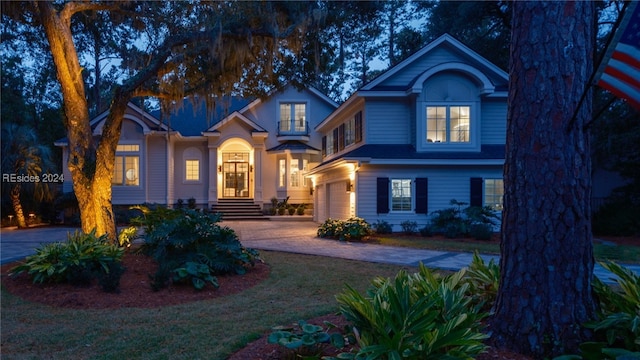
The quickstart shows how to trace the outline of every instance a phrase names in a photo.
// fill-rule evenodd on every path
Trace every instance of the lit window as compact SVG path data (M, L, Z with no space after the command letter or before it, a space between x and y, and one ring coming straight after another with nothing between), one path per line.
M411 180L407 179L391 179L391 204L392 202L391 211L411 211Z
M470 142L470 106L429 106L426 110L427 134L427 142L432 143L466 143Z
M306 132L306 104L302 103L280 103L280 121L279 128L280 132Z
M280 159L279 162L279 187L285 187L286 181L286 159Z
M199 167L200 161L198 160L186 160L185 163L185 180L190 181L199 181Z
M299 166L298 168L299 160L297 159L291 159L290 164L290 183L291 187L299 187L300 185L299 177L300 175Z
M122 186L139 186L139 145L117 145L112 184Z
M503 179L484 179L484 205L490 207L494 210L499 211L503 211L503 204L504 190Z
M303 171L302 175L303 179L303 186L306 187L308 186L308 180L306 176L305 176L308 172L309 170L308 165L308 161L307 159L303 159Z

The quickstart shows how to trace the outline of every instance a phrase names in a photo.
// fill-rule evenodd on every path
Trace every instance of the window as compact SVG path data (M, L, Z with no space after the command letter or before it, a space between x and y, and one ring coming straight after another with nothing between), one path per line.
M286 159L279 159L279 187L285 187L286 185Z
M139 186L139 145L117 145L116 154L114 166L114 170L112 182L112 185L125 186Z
M185 163L185 180L190 181L199 181L200 179L199 174L200 165L199 167L200 161L198 160L186 160Z
M326 135L326 155L330 155L334 153L335 152L334 145L334 133L335 132L331 131Z
M291 159L290 164L290 183L291 187L299 187L300 185L299 177L300 177L299 165L299 160L297 159Z
M471 141L470 136L470 106L428 106L426 110L426 116L427 130L426 134L428 143L468 143Z
M411 180L407 179L391 179L391 211L411 211Z
M306 104L302 103L280 103L280 119L279 130L282 132L306 132Z
M309 169L308 165L308 161L307 159L303 159L303 171L302 175L303 179L302 181L303 183L303 187L307 187L308 185L308 180L306 176L305 176L307 172L308 174Z
M490 207L496 211L503 211L503 204L504 190L503 179L484 179L484 205Z
M344 146L346 147L354 143L355 141L355 118L353 118L344 123Z

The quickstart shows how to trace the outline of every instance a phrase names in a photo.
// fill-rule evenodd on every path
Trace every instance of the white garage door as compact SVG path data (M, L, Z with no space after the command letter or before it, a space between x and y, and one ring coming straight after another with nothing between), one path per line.
M328 214L330 218L335 219L348 219L350 216L350 209L349 205L350 193L346 191L346 182L344 181L328 184L328 188L326 200L328 204Z
M322 222L326 221L328 217L327 212L326 194L325 185L318 185L316 188L316 202L314 205L314 211L316 214L316 222Z

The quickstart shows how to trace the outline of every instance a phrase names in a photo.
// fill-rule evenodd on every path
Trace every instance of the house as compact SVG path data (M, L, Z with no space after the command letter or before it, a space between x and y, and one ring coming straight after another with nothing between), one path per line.
M112 192L112 204L119 205L154 203L174 206L181 200L194 199L199 208L212 208L223 200L245 200L260 209L274 197L280 200L287 198L294 204L312 204L311 188L305 174L321 162L321 136L312 130L338 106L335 102L314 88L299 90L291 85L267 98L250 101L231 100L223 111L221 106L207 118L204 104L194 107L188 100L183 107L163 118L159 112L151 114L130 103L124 117L120 140L117 147ZM103 113L90 122L95 135L99 135L108 113ZM65 166L64 192L72 191L71 175ZM63 163L67 162L69 152L66 139L55 143L63 148Z
M399 231L402 221L414 221L419 225L427 225L430 212L449 207L452 199L472 205L489 206L499 212L502 208L503 186L503 169L505 155L508 74L450 36L445 34L361 88L313 129L322 136L322 162L308 173L314 188L314 220L318 222L331 218L362 217L370 223L385 221Z
M501 210L503 189L502 175L505 156L505 147L508 77L506 73L452 37L445 34L360 89L340 106L314 88L299 90L290 86L264 99L232 103L226 112L204 119L202 107L194 109L189 105L172 114L150 114L131 104L126 114L117 151L113 185L113 204L157 203L175 205L179 199L193 198L200 207L214 207L229 199L246 199L261 208L268 207L272 197L296 204L313 204L313 219L318 222L331 218L361 217L371 223L382 219L397 228L402 221L410 220L422 225L427 224L429 212L450 206L451 199ZM98 136L107 114L102 114L91 122L94 133ZM71 192L70 176L67 172L63 190ZM56 143L65 149L63 162L67 160L66 142Z

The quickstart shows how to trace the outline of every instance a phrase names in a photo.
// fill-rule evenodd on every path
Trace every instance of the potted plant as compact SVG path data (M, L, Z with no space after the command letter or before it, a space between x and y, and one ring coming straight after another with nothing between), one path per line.
M306 204L302 203L297 207L296 212L297 215L304 215L306 208Z
M289 205L287 210L288 210L289 215L293 215L296 211L296 207L293 205Z

